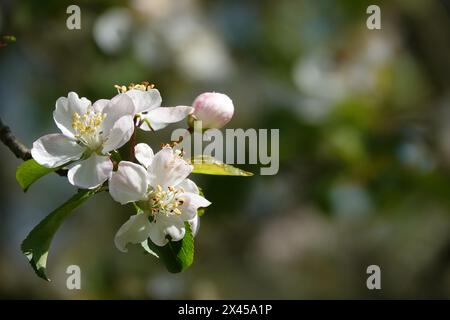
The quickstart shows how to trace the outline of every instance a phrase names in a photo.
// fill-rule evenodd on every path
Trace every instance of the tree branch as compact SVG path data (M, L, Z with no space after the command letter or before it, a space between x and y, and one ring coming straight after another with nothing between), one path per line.
M16 138L9 127L3 123L0 117L0 139L10 150L16 157L24 161L28 160L32 158L30 149L27 147L20 141ZM67 176L67 170L60 169L55 171L58 175L63 176Z
M0 117L0 139L11 151L16 157L25 161L31 159L31 154L30 150L15 137L12 133L9 127L4 124Z

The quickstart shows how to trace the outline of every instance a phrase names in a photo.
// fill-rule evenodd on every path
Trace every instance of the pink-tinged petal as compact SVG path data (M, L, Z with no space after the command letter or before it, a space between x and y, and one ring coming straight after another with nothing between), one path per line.
M136 244L144 242L149 236L151 230L150 223L146 214L138 214L132 216L122 225L118 231L115 236L115 244L118 249L123 252L127 252L127 245L130 243Z
M129 141L134 131L134 126L133 119L131 115L127 115L118 119L114 124L112 128L109 132L107 139L103 146L102 153L107 153L113 150L121 147Z
M75 92L69 92L67 97L60 97L56 102L55 109L53 113L53 117L56 124L63 134L72 139L75 135L75 131L72 126L72 119L75 112L80 115L83 115L91 104L90 100L84 97L80 98Z
M193 108L188 106L178 106L174 107L162 107L154 109L148 112L149 113L141 116L149 122L147 122L143 122L141 128L146 131L150 130L149 129L148 124L149 123L154 131L159 130L171 123L175 123L180 121L184 119L192 112L193 112Z
M78 160L82 155L85 150L85 148L79 145L73 140L62 134L48 134L35 141L32 148L31 152L33 159L43 166L50 168L55 168L74 160Z
M140 143L135 146L134 150L135 154L135 158L147 169L150 166L154 156L153 149L152 151L151 147L144 143Z
M148 175L146 170L141 165L126 161L120 161L117 172L113 172L112 176L109 181L109 190L111 195L114 200L123 204L146 199L148 184Z
M80 188L87 189L92 189L97 187L103 184L106 180L110 178L113 168L113 164L108 156L100 156L93 154L88 159L80 161L76 163L69 169L68 174L68 179L71 184Z
M197 118L195 119L202 121L203 128L221 128L230 121L233 116L234 112L234 106L232 101L227 95L219 93L213 92L206 92L198 96L193 103L194 110L193 115Z
M150 167L149 166L149 171L151 175L151 179L150 184L155 188L159 185L164 189L170 186L175 186L182 182L192 171L193 169L192 165L188 164L184 159L174 153L173 149L169 147L165 147L157 153L154 157Z
M193 193L186 192L181 194L178 198L183 200L183 204L178 208L182 211L181 218L184 220L190 220L194 218L197 213L198 208L204 208L209 206L212 203L200 195Z
M125 94L129 96L132 100L135 108L134 110L135 114L152 110L152 109L160 107L162 100L160 93L157 89L151 89L147 91L137 90L138 89L133 89L126 92Z

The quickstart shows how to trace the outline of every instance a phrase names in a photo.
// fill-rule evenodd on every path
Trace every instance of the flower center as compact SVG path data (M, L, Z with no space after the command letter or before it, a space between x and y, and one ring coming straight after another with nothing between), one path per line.
M75 137L81 142L92 150L98 149L102 144L101 133L100 128L102 123L106 116L107 115L99 112L94 112L93 108L90 106L85 114L81 115L76 112L73 113L72 118L72 127L75 131Z
M170 186L164 191L160 185L158 185L157 188L152 191L149 196L149 202L151 214L155 216L158 213L166 215L167 217L173 215L181 215L181 211L178 207L184 203L183 199L178 196L185 191L181 188L179 189L175 189Z
M130 83L128 87L124 85L115 85L114 87L117 89L118 93L124 93L128 91L133 89L143 91L148 91L155 88L155 85L150 83L146 81L144 81L139 84Z

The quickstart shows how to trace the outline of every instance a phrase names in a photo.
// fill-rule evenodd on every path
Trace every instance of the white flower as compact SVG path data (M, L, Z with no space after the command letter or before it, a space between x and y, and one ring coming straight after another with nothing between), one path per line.
M133 116L134 108L133 103L127 95L123 94L117 96L110 100L99 100L92 105L88 99L79 97L75 92L70 92L67 97L60 97L56 102L56 107L53 113L54 121L62 133L48 134L35 141L31 152L33 158L40 164L46 167L53 168L67 164L72 161L76 161L69 166L68 179L70 183L81 188L91 189L99 186L110 177L113 169L113 164L108 154L113 150L121 147L129 140L134 130Z
M138 117L138 124L140 124L140 128L145 131L154 131L162 129L171 123L175 123L180 121L187 117L193 110L193 108L188 106L165 107L161 107L162 98L158 90L147 83L142 83L144 84L130 85L128 88L124 86L116 86L119 92L125 93L127 95L132 99L135 107L135 113Z
M180 241L185 236L185 221L189 222L194 236L198 230L199 225L198 208L209 206L211 203L199 194L199 190L195 183L186 177L192 172L192 166L182 159L180 155L170 147L165 147L154 155L152 149L147 145L142 143L135 146L135 157L142 165L126 161L120 162L117 171L113 173L109 183L109 190L113 199L123 204L135 201L144 212L132 216L121 226L115 237L116 247L123 252L127 251L126 247L128 243L142 243L149 239L158 246L163 246L168 243L167 235L174 241Z
M192 114L194 120L198 120L202 121L202 127L206 129L209 128L221 128L230 121L234 113L234 106L232 101L227 95L219 93L213 92L206 92L201 94L194 100L193 105L194 110Z

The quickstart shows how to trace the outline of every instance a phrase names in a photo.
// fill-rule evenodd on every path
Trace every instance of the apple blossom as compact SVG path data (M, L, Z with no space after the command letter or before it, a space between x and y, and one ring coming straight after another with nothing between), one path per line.
M221 93L211 92L206 92L201 94L194 100L193 105L194 110L190 118L190 123L194 120L198 120L202 121L202 127L206 129L211 128L221 128L230 121L234 113L234 108L232 100L226 95Z
M69 164L68 179L71 184L86 189L96 188L102 184L110 177L113 170L113 164L110 158L110 152L124 145L130 138L134 130L133 116L134 108L132 100L125 94L118 95L111 100L100 99L92 105L90 101L84 97L80 98L75 92L69 92L68 97L61 97L57 100L53 116L55 123L62 133L57 133L45 135L34 142L31 152L33 158L41 165L50 168L54 168Z
M121 252L126 252L129 243L140 244L147 252L160 258L170 272L181 272L192 264L194 256L194 237L199 230L201 210L211 204L192 180L188 179L189 173L223 175L248 176L252 174L216 160L208 154L199 153L191 159L183 150L191 135L195 136L201 129L190 130L185 129L155 154L147 144L142 143L136 144L136 128L140 127L147 132L162 129L170 123L178 122L189 116L188 124L195 120L202 120L205 128L220 128L231 119L234 109L231 99L221 93L205 93L197 97L192 106L161 107L162 100L159 91L146 82L137 85L117 86L118 94L110 100L101 99L92 104L90 100L72 92L56 101L53 119L60 132L45 135L34 141L31 153L33 159L29 159L30 151L12 135L9 128L0 121L2 141L15 155L24 160L16 169L16 180L25 192L39 178L58 169L64 169L70 183L82 189L54 210L31 231L21 244L21 250L38 276L49 281L46 271L47 256L53 236L66 217L75 209L100 192L108 191L113 199L122 204L132 203L138 213L129 217L116 233L114 240L115 245ZM129 161L122 161L121 157L127 155Z
M142 212L132 216L121 226L115 237L116 247L123 252L127 251L126 247L128 243L144 243L149 238L155 245L164 246L168 241L167 236L174 241L180 241L185 235L185 221L189 223L194 236L199 228L199 219L197 211L200 207L208 207L211 203L199 194L199 189L193 181L187 178L193 169L192 165L183 160L179 151L174 150L167 145L155 155L148 145L141 143L135 146L135 156L141 165L126 161L120 162L117 171L113 173L109 183L109 190L113 199L123 204L135 202Z
M116 86L119 93L124 93L129 96L132 100L135 108L134 112L138 119L138 124L141 129L145 131L154 131L162 129L171 123L175 123L180 121L187 117L193 110L193 108L189 106L161 107L162 98L159 91L152 85L144 81L142 84L131 84L128 88L125 86Z

